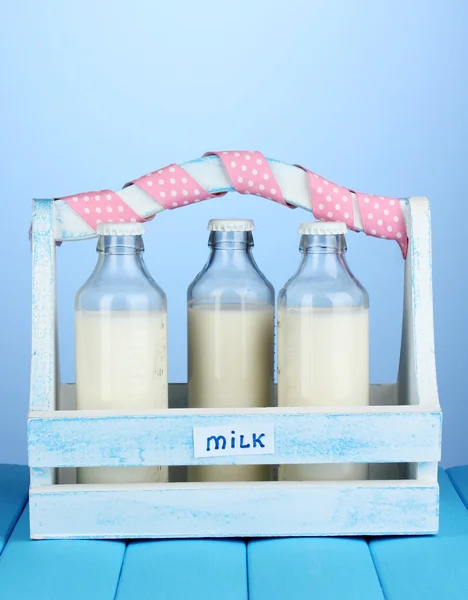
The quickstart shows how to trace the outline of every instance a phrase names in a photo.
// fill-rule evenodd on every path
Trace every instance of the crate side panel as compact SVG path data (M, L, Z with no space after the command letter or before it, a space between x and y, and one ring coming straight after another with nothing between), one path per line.
M31 515L31 533L34 538L75 537L91 538L176 537L251 537L274 536L419 534L436 532L438 525L438 487L410 482L394 482L388 485L366 482L326 483L282 482L274 483L185 484L111 487L102 486L88 487L86 491L83 486L53 486L31 489L30 495Z
M428 198L409 198L405 213L409 238L409 251L405 266L403 321L403 330L399 370L399 396L403 404L418 404L428 407L435 407L439 405L435 360L433 314L432 276L431 219Z
M35 200L33 204L32 257L32 341L30 395L30 410L52 410L56 409L57 373L56 285L55 272L54 208L53 200Z
M211 414L186 410L161 412L156 414L97 416L81 416L75 412L43 418L32 416L29 422L29 442L30 464L34 466L110 466L220 464L278 463L289 464L303 462L325 463L330 462L409 462L438 461L440 456L440 417L439 413L413 412L343 414L283 411L279 408L266 411L235 412ZM253 455L217 456L212 442L210 447L214 454L213 458L194 458L193 428L214 427L240 431L246 422L260 433L267 427L274 429L274 453Z

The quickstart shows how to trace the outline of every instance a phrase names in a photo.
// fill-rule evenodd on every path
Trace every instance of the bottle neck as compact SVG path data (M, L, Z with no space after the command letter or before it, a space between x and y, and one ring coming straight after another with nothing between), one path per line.
M135 236L108 236L100 235L98 241L97 248L97 252L106 256L123 255L136 255L144 251L144 245L141 235Z
M337 277L343 270L348 271L344 255L347 249L345 235L302 235L299 250L303 255L299 273L306 275L327 275L331 277Z
M97 245L98 259L98 268L102 268L107 270L124 269L129 273L132 269L138 271L144 268L143 256L144 246L142 236L99 236Z
M227 266L240 267L244 264L251 263L253 258L250 250L254 247L252 232L231 232L211 231L209 239L209 246L211 249L211 254L209 260L209 266Z

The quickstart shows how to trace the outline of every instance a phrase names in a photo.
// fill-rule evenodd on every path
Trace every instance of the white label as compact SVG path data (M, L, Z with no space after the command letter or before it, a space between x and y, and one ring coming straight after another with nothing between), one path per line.
M264 454L274 454L274 430L273 426L254 426L250 424L238 424L234 426L212 427L193 427L194 452L194 456L198 458L206 458L220 456L234 456Z

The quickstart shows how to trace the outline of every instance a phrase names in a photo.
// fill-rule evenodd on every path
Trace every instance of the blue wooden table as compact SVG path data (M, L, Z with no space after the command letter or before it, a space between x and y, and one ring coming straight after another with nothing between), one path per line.
M29 541L27 496L29 475L26 467L0 466L0 600L186 600L242 600L248 598L255 600L384 600L468 600L468 466L440 471L440 534L428 537L362 539L358 538L301 538L249 540L202 540L140 541L127 543L116 541Z

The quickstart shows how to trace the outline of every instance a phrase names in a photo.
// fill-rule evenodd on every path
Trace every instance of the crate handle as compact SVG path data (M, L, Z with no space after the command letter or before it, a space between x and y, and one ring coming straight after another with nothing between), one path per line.
M203 157L217 157L231 185L228 189L207 191L185 167L171 164L129 182L123 187L136 186L160 206L159 210L166 209L172 210L211 198L225 195L227 191L234 190L242 194L250 194L267 198L290 208L296 208L295 198L287 198L271 167L276 162L266 158L259 151L219 151L206 153ZM400 199L359 193L334 183L299 165L293 165L307 174L310 209L316 219L327 221L343 221L350 230L362 231L370 236L397 241L405 259L407 254L408 238ZM66 202L87 224L95 233L98 223L140 222L152 219L157 210L149 214L141 214L126 202L122 196L110 190L103 190L77 194L56 199Z

